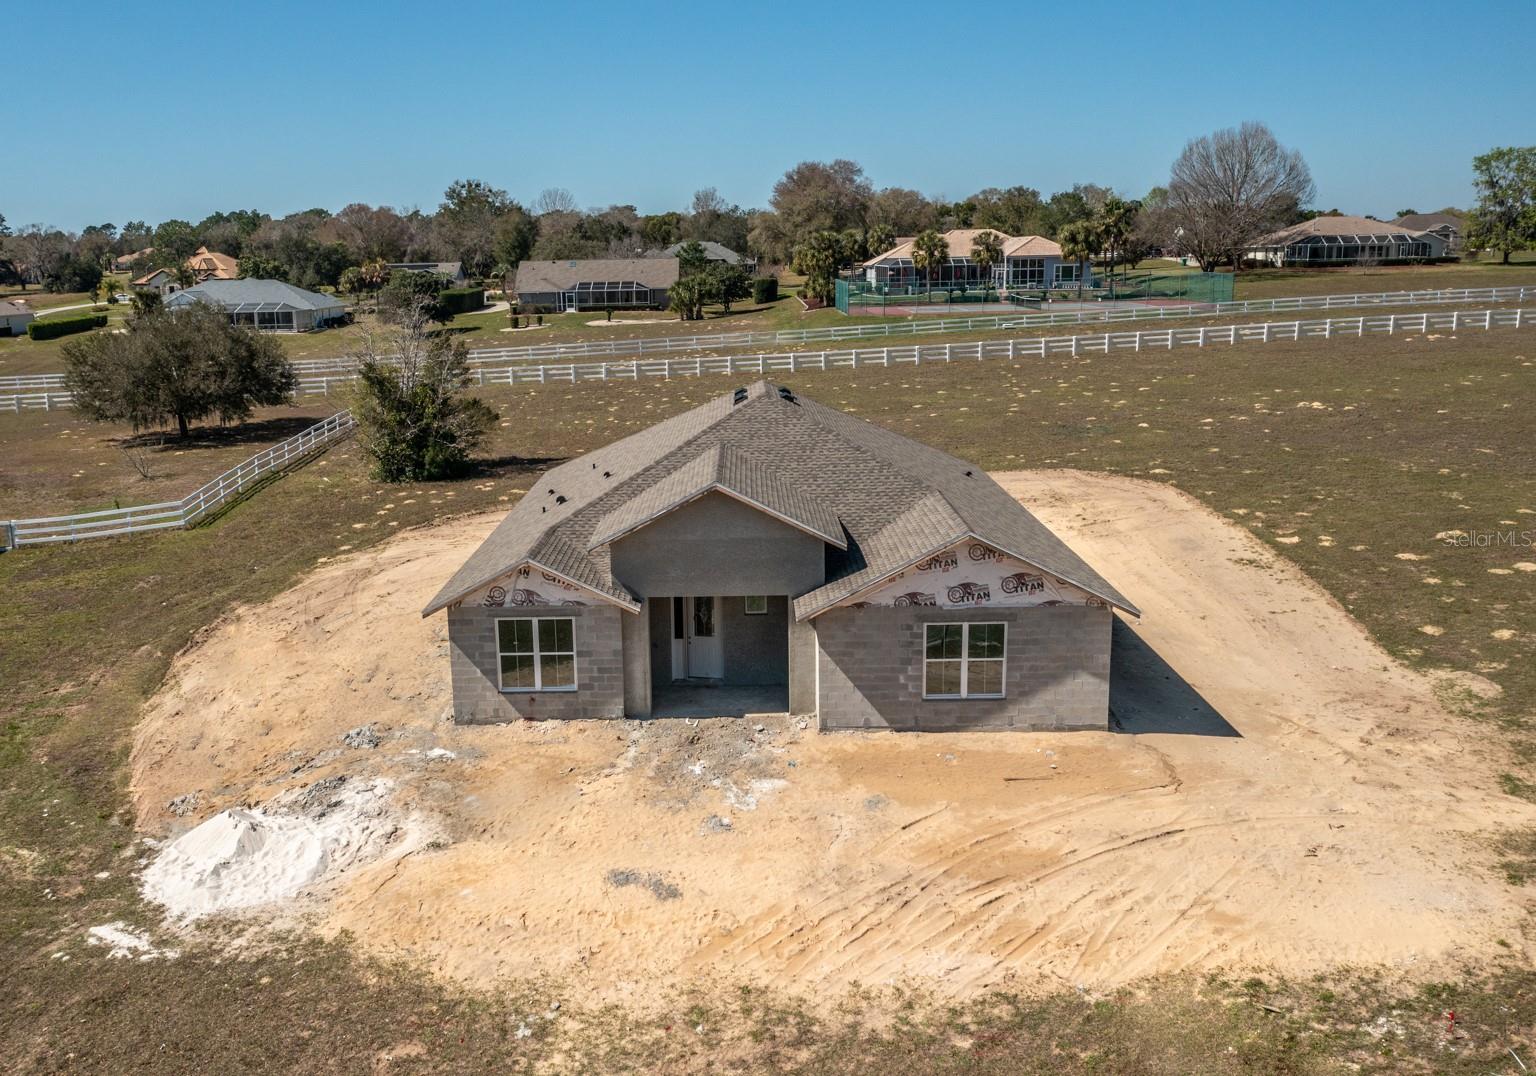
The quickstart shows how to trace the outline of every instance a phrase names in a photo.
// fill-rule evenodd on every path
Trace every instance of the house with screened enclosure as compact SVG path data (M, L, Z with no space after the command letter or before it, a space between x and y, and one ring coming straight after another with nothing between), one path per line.
M446 612L455 719L467 723L537 719L814 714L821 729L884 728L905 730L1107 728L1112 623L1116 612L1140 615L1127 599L976 465L762 380L547 471L425 607L424 617Z
M1085 286L1092 286L1091 268L1065 258L1058 243L1038 235L1014 236L993 229L967 228L943 232L948 254L943 263L925 271L917 267L915 255L916 237L899 238L895 246L865 261L860 268L864 281L894 294L924 289L931 283L934 289L954 287L973 288L988 286L1004 291L1035 291L1078 287L1080 271L1090 274L1082 280ZM975 256L977 238L989 234L997 243L997 257L989 267Z

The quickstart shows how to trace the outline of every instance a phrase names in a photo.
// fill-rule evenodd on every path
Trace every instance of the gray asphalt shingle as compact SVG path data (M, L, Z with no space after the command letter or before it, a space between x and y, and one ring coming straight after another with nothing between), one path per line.
M849 540L846 550L830 549L827 583L793 600L797 619L807 619L934 552L971 536L1134 614L1137 609L977 466L853 416L760 381L747 387L739 404L731 393L548 471L430 602L424 616L447 606L531 560L631 607L638 601L611 572L606 541L720 484L815 533L839 526Z

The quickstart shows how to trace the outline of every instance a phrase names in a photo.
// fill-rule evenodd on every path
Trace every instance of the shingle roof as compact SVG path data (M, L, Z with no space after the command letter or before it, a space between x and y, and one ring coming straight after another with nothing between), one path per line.
M457 260L452 262L413 262L387 263L386 267L391 270L397 270L419 272L428 272L439 275L443 275L454 278L460 275L462 270L462 262Z
M653 289L667 289L678 280L679 266L677 258L631 258L627 259L592 259L549 261L525 261L519 264L514 289L520 293L539 293L566 290L585 282L618 282L631 281Z
M202 300L224 307L265 305L268 309L288 308L298 310L332 310L341 308L344 304L333 296L306 290L281 281L257 279L239 279L235 280L211 280L175 293L165 300L166 307L177 306Z
M711 260L724 262L733 265L743 264L746 260L742 255L717 242L705 240L699 242L704 251L706 257ZM648 256L652 257L667 257L676 258L687 242L679 242Z
M606 545L695 498L716 490L741 499L838 548L846 548L847 542L836 514L823 502L807 496L759 464L724 443L704 448L695 458L617 507L599 522L587 548L592 549Z
M1265 235L1254 241L1253 247L1281 246L1316 236L1390 235L1405 232L1414 238L1423 233L1418 230L1405 228L1392 223L1355 216L1331 216L1322 216L1298 223Z
M1413 230L1430 230L1445 225L1450 225L1459 230L1466 229L1467 221L1462 215L1437 211L1436 213L1413 214L1403 215L1392 222L1396 226Z
M996 229L971 228L967 229L955 229L942 233L948 245L948 257L970 257L975 239L984 232L991 232L998 238L1005 257L1027 257L1062 256L1062 251L1058 244L1046 238L1035 235L1014 237ZM885 252L868 260L864 265L872 265L891 259L911 259L917 237L909 237L898 240L897 245Z
M28 307L15 304L11 302L0 300L0 317L12 317L24 315L33 315L36 313Z
M532 561L633 608L638 600L612 575L608 541L714 487L730 491L813 533L841 533L848 547L828 549L828 582L794 599L796 618L807 619L933 552L971 536L1134 614L1137 609L978 467L886 429L760 381L748 387L739 403L730 393L548 471L428 604L424 616L447 606Z

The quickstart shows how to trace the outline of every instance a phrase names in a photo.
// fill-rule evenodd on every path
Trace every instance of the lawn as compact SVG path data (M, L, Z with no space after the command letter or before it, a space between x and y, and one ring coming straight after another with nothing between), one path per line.
M223 428L215 424L195 427L186 442L179 439L174 430L136 433L129 427L89 422L72 410L32 411L0 417L0 520L54 515L180 499L193 489L269 445L293 435L336 408L335 402L317 398L300 406L259 410L248 423Z
M79 942L85 927L120 919L148 927L156 920L133 894L134 845L122 789L129 730L178 649L237 602L262 601L323 560L449 515L511 503L545 461L592 449L735 386L737 378L490 391L503 416L480 472L461 481L390 489L369 480L355 445L344 445L197 530L0 555L0 679L9 686L0 733L0 963L9 969L0 1044L18 1070L281 1071L370 1068L390 1053L390 1071L497 1068L526 1071L1047 1072L1510 1072L1509 1045L1529 1060L1529 1029L1536 1020L1536 974L1520 960L1482 972L1441 969L1445 984L1405 991L1368 968L1306 982L1160 980L1108 997L991 995L952 1007L902 992L823 998L814 1008L742 986L665 999L652 1011L551 1009L561 984L514 982L492 997L457 991L410 967L364 962L345 945L296 939L232 958L213 941L191 945L176 962L108 961ZM1488 730L1478 749L1508 754L1509 781L1536 786L1531 718L1536 709L1536 571L1536 549L1453 545L1440 534L1536 531L1536 451L1526 418L1536 406L1536 335L1509 331L1387 337L795 375L795 389L994 468L1079 467L1172 482L1293 558L1404 662L1474 674L1499 686L1497 697L1453 699Z

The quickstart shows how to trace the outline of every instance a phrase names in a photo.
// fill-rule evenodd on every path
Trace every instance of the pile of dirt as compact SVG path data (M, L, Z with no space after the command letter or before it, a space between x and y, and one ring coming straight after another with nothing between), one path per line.
M1293 975L1354 963L1431 976L1448 961L1522 947L1526 902L1493 868L1487 840L1502 827L1536 825L1536 807L1497 792L1497 759L1473 726L1440 707L1433 683L1390 660L1340 607L1256 539L1167 486L1059 471L998 477L1147 613L1139 625L1117 624L1111 707L1119 732L820 735L793 719L531 722L489 728L452 725L444 621L417 612L499 519L491 515L408 533L369 551L328 562L273 602L239 611L181 657L136 738L133 781L141 828L173 834L221 811L296 797L328 780L391 782L391 811L441 835L409 856L361 857L302 891L324 931L347 930L377 952L422 958L441 973L479 983L553 973L604 998L638 997L703 975L807 991L911 978L953 995L991 986L1068 982L1106 988L1150 973L1258 966Z

